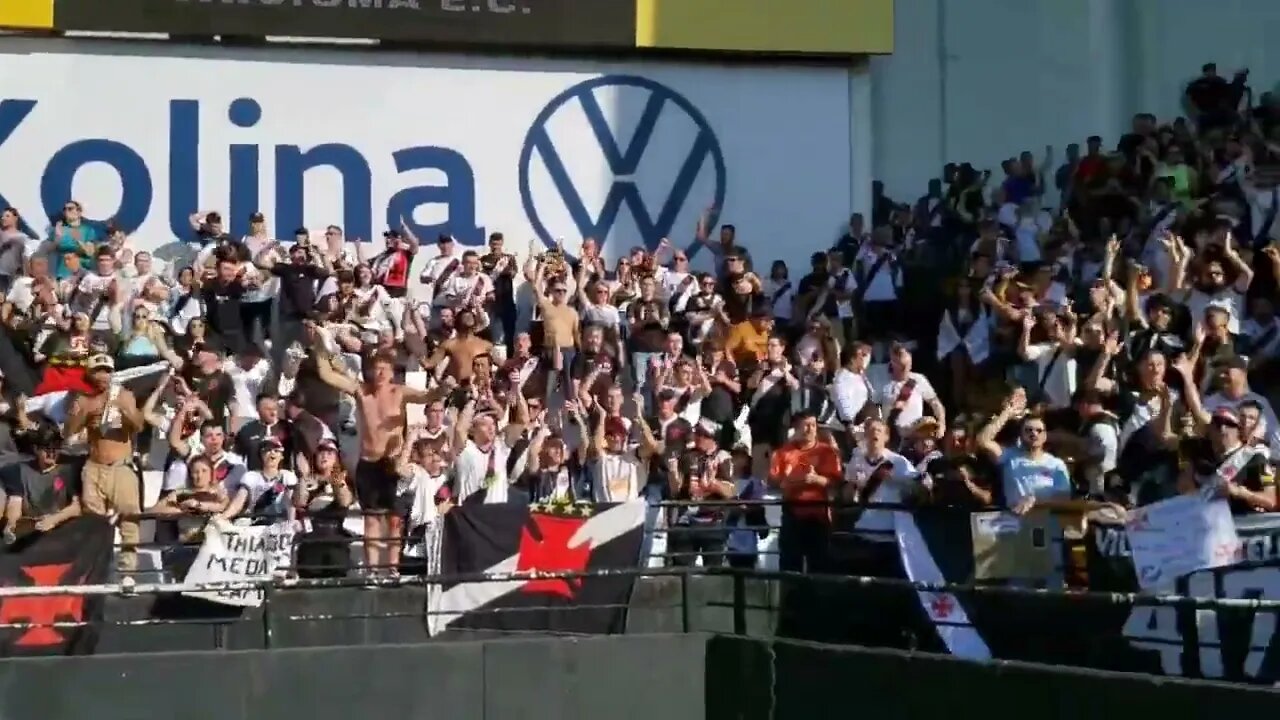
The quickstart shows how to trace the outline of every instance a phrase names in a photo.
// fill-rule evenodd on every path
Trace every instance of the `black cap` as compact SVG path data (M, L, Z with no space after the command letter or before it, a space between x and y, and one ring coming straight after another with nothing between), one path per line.
M397 230L393 229L387 229L383 234L383 238L398 238L402 237L401 232Z
M279 439L273 436L268 436L262 440L259 446L259 452L264 453L269 450L283 450L283 445Z
M259 212L253 212L249 218L250 222L265 222L265 217L263 213Z
M300 227L294 230L294 235L304 235L309 236L310 234L309 230L305 227Z
M1218 369L1233 369L1247 371L1248 365L1246 358L1238 355L1233 355L1214 363Z
M450 243L454 242L454 238L447 233L440 233L437 238L437 243L443 244L444 243Z

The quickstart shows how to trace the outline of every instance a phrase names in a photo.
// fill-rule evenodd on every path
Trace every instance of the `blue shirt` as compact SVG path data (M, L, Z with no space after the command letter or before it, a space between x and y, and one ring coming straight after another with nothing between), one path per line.
M1030 458L1024 449L1016 447L1004 449L1000 459L1000 467L1006 506L1015 507L1026 497L1033 496L1038 500L1069 497L1072 490L1069 473L1065 462L1050 454L1044 453L1037 459Z
M70 226L64 226L60 235L54 232L53 237L55 245L53 256L53 265L54 277L59 280L64 280L71 276L71 272L64 260L64 254L75 253L81 256L81 267L87 267L89 262L93 260L93 253L86 253L74 237ZM95 227L83 221L78 227L81 240L94 248L102 237Z

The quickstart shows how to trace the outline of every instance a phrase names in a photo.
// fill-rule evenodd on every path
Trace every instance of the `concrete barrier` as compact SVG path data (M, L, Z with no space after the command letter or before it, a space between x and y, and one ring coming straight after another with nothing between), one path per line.
M781 718L932 718L960 714L986 718L1131 718L1139 715L1166 718L1267 717L1280 703L1280 694L1271 689L1007 662L979 664L940 656L790 641L697 634L570 638L549 637L395 645L204 652L182 652L0 661L0 718L127 720L164 717L219 720L279 719L342 720L365 716L459 720L745 720Z

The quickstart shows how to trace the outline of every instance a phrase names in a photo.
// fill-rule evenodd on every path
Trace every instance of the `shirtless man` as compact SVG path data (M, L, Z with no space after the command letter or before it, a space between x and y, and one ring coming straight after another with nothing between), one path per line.
M396 465L406 434L406 403L425 404L432 397L428 391L394 384L394 359L390 354L378 353L366 361L366 381L360 382L334 368L322 343L318 341L313 347L320 379L335 389L351 395L356 401L357 428L360 441L360 458L354 474L357 499L363 511L365 565L372 577L385 570L388 576L397 576L401 549L401 518L393 513L400 476Z
M135 517L118 522L123 546L119 556L121 572L133 572L137 566L137 552L134 546L139 540L139 521L135 518L141 510L138 477L131 462L134 436L144 428L145 420L132 392L122 387L112 388L113 359L104 353L89 357L86 367L86 381L96 393L78 395L73 399L64 431L64 437L69 439L87 430L89 453L82 474L82 508L85 513L106 516L115 514Z

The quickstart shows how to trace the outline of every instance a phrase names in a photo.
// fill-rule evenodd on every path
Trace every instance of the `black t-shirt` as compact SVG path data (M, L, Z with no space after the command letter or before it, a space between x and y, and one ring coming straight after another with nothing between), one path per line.
M235 453L246 459L248 470L262 470L262 461L260 449L263 441L270 437L280 442L285 449L285 467L291 468L292 456L288 426L283 420L279 420L269 429L259 420L255 419L242 427L235 436L233 446Z
M1238 448L1230 453L1221 456L1215 453L1209 438L1198 437L1184 440L1180 443L1180 451L1183 458L1190 464L1198 485L1205 486L1216 482L1219 469L1239 452L1249 452L1253 455L1228 479L1251 491L1260 492L1273 486L1273 472L1265 451L1259 452L1245 446ZM1255 512L1254 508L1246 503L1231 497L1229 501L1233 514L1243 514Z
M193 374L189 376L188 381L191 389L202 400L207 404L214 417L213 421L221 424L225 423L227 412L234 394L234 387L230 377L224 372L219 370L209 375Z
M628 306L628 314L630 325L630 343L632 352L662 352L666 337L666 331L662 319L670 315L661 301L656 299L650 300L637 299Z
M206 308L206 315L210 329L219 334L236 334L242 332L242 324L240 310L245 288L237 279L227 283L214 280L203 286L202 292Z
M594 395L599 395L607 391L608 387L614 383L614 379L619 373L618 363L611 352L603 350L593 353L583 351L576 354L570 368L571 377L576 380L584 380L588 374L599 368L599 373L594 385L589 388L583 388L583 392L588 392Z
M503 257L507 258L507 264L503 272L494 279L494 289L495 305L499 308L507 308L514 304L514 278L517 267L517 262L515 257L509 254L501 253L487 253L480 258L482 271L487 274L492 274L499 260Z
M984 505L969 490L959 475L967 467L972 483L980 488L993 492L993 504L999 506L1004 504L1000 496L1001 484L995 482L996 468L989 459L975 455L962 455L954 457L940 456L926 464L926 472L933 482L933 497L936 503L978 509Z
M301 319L314 309L316 302L316 286L318 281L328 277L328 271L309 263L301 264L281 263L272 266L272 273L280 278L280 312L282 317L293 319Z
M1200 77L1190 83L1187 88L1187 96L1199 111L1212 111L1218 109L1226 103L1228 84L1225 78L1214 76L1216 77Z
M67 465L57 464L46 472L39 471L31 461L9 466L0 471L0 482L8 498L20 497L23 502L22 514L26 517L39 517L57 512L68 506L80 492L80 484L78 473L74 473Z

